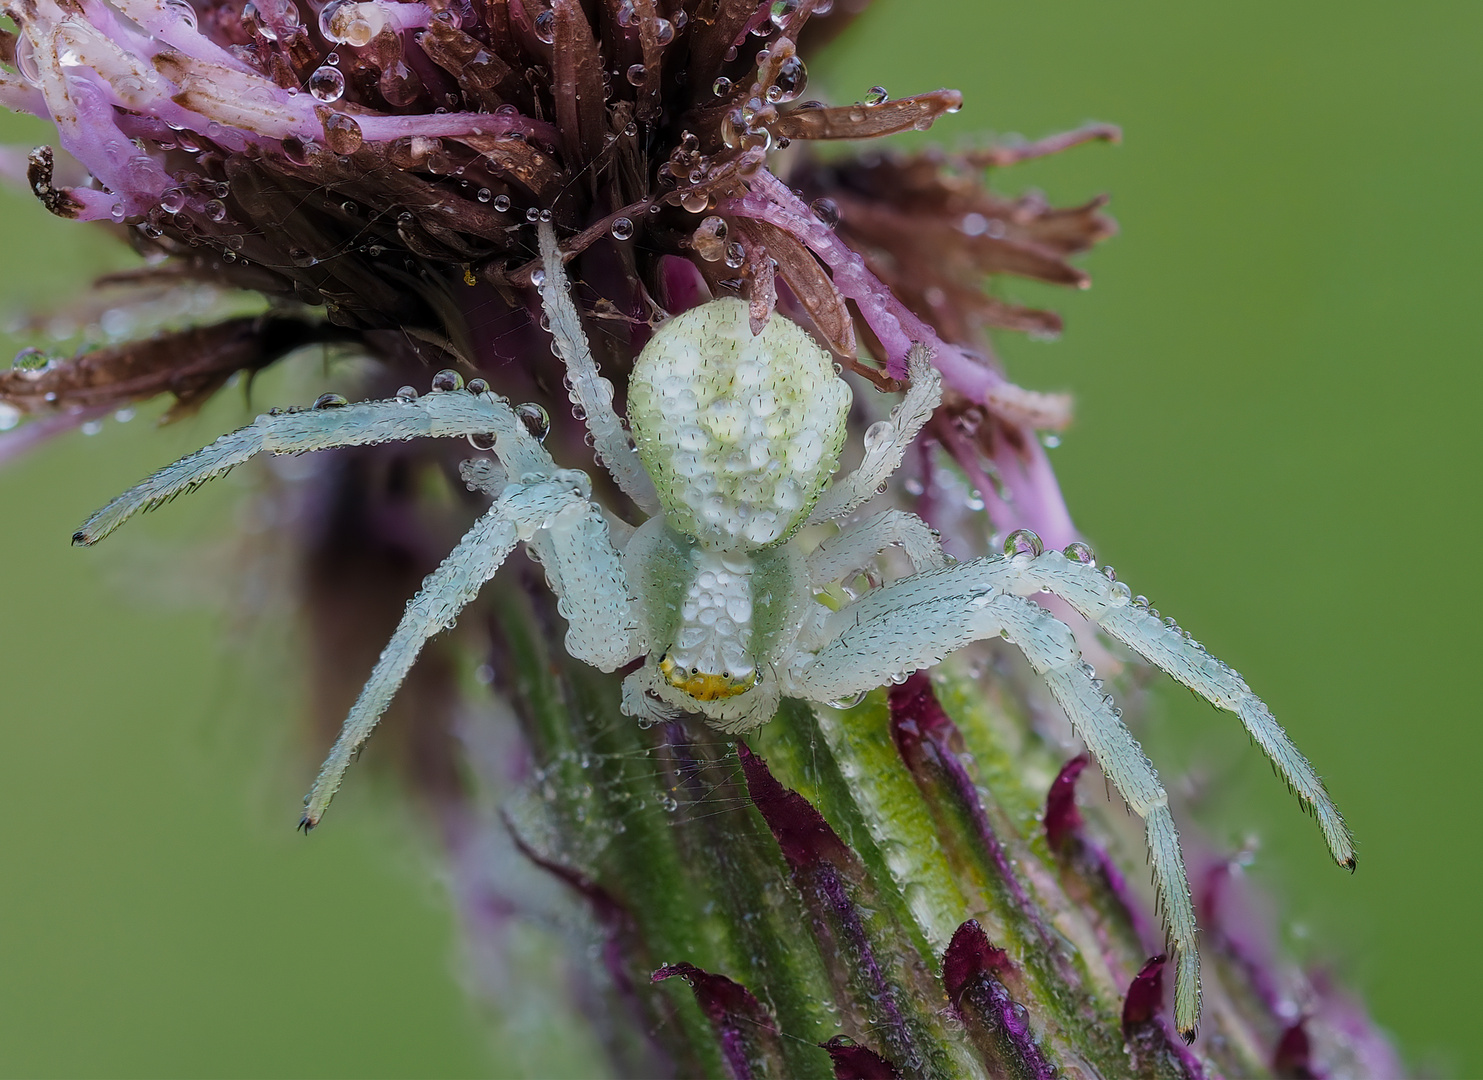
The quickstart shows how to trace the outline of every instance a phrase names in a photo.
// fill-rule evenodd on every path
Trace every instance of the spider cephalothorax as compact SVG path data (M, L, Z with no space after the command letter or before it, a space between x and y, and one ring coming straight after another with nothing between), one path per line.
M495 500L414 598L356 702L305 804L304 827L317 825L356 750L366 740L428 638L449 626L520 541L541 562L567 622L570 655L607 672L642 660L624 682L623 709L643 723L694 716L728 732L744 732L770 720L783 696L820 704L846 701L932 664L973 641L1001 634L1021 649L1131 808L1145 819L1148 850L1177 956L1176 1022L1191 1037L1200 1011L1193 907L1167 794L1065 625L1029 597L1052 592L1108 634L1219 707L1235 712L1321 826L1335 860L1353 867L1353 841L1319 778L1242 678L1098 567L1084 544L1049 552L1026 530L1011 534L1003 555L957 563L945 558L935 533L917 516L893 509L857 520L851 516L881 490L939 401L941 382L924 345L910 350L910 387L890 418L868 428L859 467L835 480L851 394L829 357L802 329L776 314L754 335L745 302L722 299L681 314L658 332L636 363L629 394L631 437L613 408L613 386L598 374L570 296L553 227L540 225L543 305L567 372L572 402L590 430L597 458L649 520L635 528L594 503L587 474L559 467L544 447L540 409L514 408L479 380L466 386L452 371L435 378L432 393L354 404L328 394L312 409L267 415L143 481L90 518L73 540L90 545L126 520L263 452L284 453L429 436L472 437L495 454L463 463L463 479ZM818 599L894 545L903 549L913 572L836 606ZM806 548L800 528L840 522L837 533Z

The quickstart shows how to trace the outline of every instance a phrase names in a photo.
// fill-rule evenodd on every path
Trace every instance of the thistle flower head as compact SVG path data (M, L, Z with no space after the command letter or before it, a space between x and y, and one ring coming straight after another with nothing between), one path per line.
M266 311L86 350L71 358L28 357L0 376L0 428L31 419L0 437L0 457L134 401L173 393L177 412L307 344L343 346L381 361L377 385L425 384L427 370L461 364L507 396L553 399L560 376L540 329L534 222L555 223L601 365L618 386L659 321L714 296L743 297L754 333L782 310L863 379L897 390L913 343L926 343L943 375L944 401L903 470L908 499L956 555L972 555L1025 527L1058 549L1078 540L1037 433L1069 422L1068 399L1013 386L993 358L988 330L1057 334L1059 318L989 296L984 281L1002 273L1084 288L1087 275L1067 260L1113 232L1099 199L1066 209L990 191L984 171L1118 134L1101 124L1036 143L976 150L814 155L809 144L925 129L962 104L955 90L828 104L805 100L809 51L865 6L837 0L233 0L0 0L16 29L0 33L0 102L54 121L63 155L41 146L17 169L49 212L120 231L148 260L114 286L205 281L266 296ZM639 1072L870 1076L974 1073L1190 1076L1265 1067L1304 1076L1333 1061L1357 1075L1384 1073L1394 1059L1349 1003L1319 986L1296 1012L1262 988L1265 967L1223 935L1210 1039L1186 1051L1164 1022L1158 936L1102 839L1076 810L1077 757L1052 785L1048 752L1007 750L997 738L1036 705L1012 669L998 662L989 704L919 674L855 714L856 730L791 703L746 748L674 722L643 731L617 715L618 685L563 655L554 604L528 575L507 574L472 611L487 662L478 669L519 722L521 745L466 700L449 649L429 649L400 697L415 784L437 808L476 953L494 957L512 899L492 836L584 900L605 945L580 972L623 1021L602 1027L616 1068ZM307 480L315 509L294 528L318 656L320 711L337 722L410 593L458 529L420 507L414 470L454 470L450 448L398 443L349 450ZM581 421L553 408L552 445L577 460ZM468 799L470 785L515 797L494 817ZM1332 1052L1338 1033L1363 1034L1362 1053ZM974 758L996 773L992 795L979 785Z

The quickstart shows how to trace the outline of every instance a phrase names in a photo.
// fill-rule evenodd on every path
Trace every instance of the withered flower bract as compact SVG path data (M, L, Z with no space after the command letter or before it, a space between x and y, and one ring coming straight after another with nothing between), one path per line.
M1038 435L1069 422L1068 400L1010 384L990 352L988 330L1057 334L1059 318L996 298L984 286L1000 273L1082 288L1088 277L1067 260L1113 232L1099 198L1069 209L991 192L984 171L1118 134L1101 125L1031 144L966 151L815 153L810 144L924 129L962 103L951 89L832 105L805 100L808 53L865 6L857 0L247 0L6 0L14 30L0 33L0 103L55 121L60 149L35 148L23 166L30 188L50 213L119 230L146 256L146 266L108 284L138 295L202 281L267 297L268 310L91 349L67 360L33 355L0 376L6 453L134 402L172 393L177 411L309 344L379 360L362 392L383 395L455 366L512 399L546 403L557 461L591 470L582 424L569 413L539 314L534 222L556 225L600 366L618 387L657 322L716 295L745 297L755 331L778 311L807 327L847 369L883 390L898 390L912 342L927 342L944 377L946 400L908 460L900 496L966 558L1022 527L1058 548L1078 541ZM749 1076L1387 1074L1392 1053L1352 1005L1228 928L1213 899L1229 865L1213 859L1202 898L1210 964L1204 1036L1188 1051L1163 1016L1159 930L1118 868L1116 820L1089 827L1075 807L1080 756L1061 767L1054 744L1025 740L1020 721L1040 706L1023 669L985 647L974 678L917 676L845 714L787 702L775 721L737 745L696 723L639 727L618 713L618 684L565 656L556 608L536 569L510 566L463 620L483 632L443 641L423 656L376 746L393 746L442 827L475 966L495 1000L516 996L503 950L512 923L553 903L525 880L554 881L588 913L556 936L571 943L568 1010L596 1030L616 1073ZM406 600L478 504L428 505L420 476L456 477L458 447L401 443L336 452L277 498L314 509L292 518L319 678L317 712L336 724ZM461 646L479 650L476 684L460 679ZM600 501L622 514L622 495L609 485Z

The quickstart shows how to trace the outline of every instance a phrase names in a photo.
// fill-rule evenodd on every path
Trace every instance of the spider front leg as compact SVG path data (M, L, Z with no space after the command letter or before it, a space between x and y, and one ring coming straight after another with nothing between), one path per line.
M1036 555L1021 554L1008 561L1015 575L1007 587L1021 596L1045 590L1063 598L1082 615L1100 626L1106 633L1219 708L1236 714L1306 809L1315 815L1334 860L1352 871L1357 863L1353 837L1316 771L1240 675L1208 652L1170 620L1165 621L1140 598L1135 601L1126 585L1112 580L1093 565L1052 550Z
M366 741L429 638L454 624L457 616L492 576L519 540L527 543L540 555L559 599L558 611L569 620L568 648L575 657L608 671L631 659L634 618L620 559L607 538L606 525L590 498L590 483L584 473L571 470L529 475L522 482L506 483L506 471L495 463L466 462L463 471L466 482L499 495L493 507L480 518L414 597L352 708L306 800L302 826L308 830L318 824L354 755Z
M846 700L883 682L883 674L902 675L932 665L971 642L1002 634L1020 647L1130 808L1145 819L1147 843L1159 898L1176 955L1176 1022L1185 1038L1192 1039L1199 1014L1199 971L1193 908L1167 796L1145 755L1085 666L1070 628L1031 601L1002 591L1010 569L1005 559L981 559L918 574L874 591L830 617L824 630L829 644L812 656L803 656L790 667L788 694L815 701Z
M283 454L419 438L493 434L506 448L500 455L519 471L550 470L551 462L504 401L494 395L438 390L414 400L393 399L261 415L248 426L218 438L215 442L159 471L122 494L91 516L73 536L74 544L89 545L99 541L134 515L151 509L220 475L263 452Z

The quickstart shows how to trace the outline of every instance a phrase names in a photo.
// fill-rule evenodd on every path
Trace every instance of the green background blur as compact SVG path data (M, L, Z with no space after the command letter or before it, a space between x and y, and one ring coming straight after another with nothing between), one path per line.
M1478 755L1479 331L1478 271L1482 8L1473 2L1192 5L1181 1L930 4L888 0L814 64L810 96L854 101L876 82L897 93L960 86L969 104L930 135L948 143L992 131L1039 136L1096 118L1124 125L1122 147L1095 146L998 175L1001 190L1038 186L1063 203L1107 190L1123 232L1085 260L1096 286L1082 295L1016 285L1011 294L1060 309L1068 327L1059 343L1004 342L1012 375L1025 386L1075 391L1079 421L1052 456L1076 519L1104 560L1247 676L1325 775L1362 843L1359 873L1344 875L1232 719L1165 691L1139 730L1166 778L1195 777L1220 790L1201 822L1218 845L1261 842L1251 873L1277 896L1284 939L1361 991L1415 1066L1443 1076L1483 1075L1483 1025L1477 1024L1479 874L1475 761ZM292 634L280 609L252 619L232 611L233 573L211 554L236 521L230 481L180 502L97 551L72 551L66 539L85 514L150 470L247 418L239 393L164 432L143 421L61 439L0 475L0 1066L5 1075L498 1075L501 1055L462 992L454 926L426 845L384 781L350 784L333 825L306 844L291 827L319 751L299 732ZM94 230L49 219L30 198L6 196L0 216L0 277L8 307L57 298L120 255ZM36 126L5 118L0 137L30 143L44 138Z

